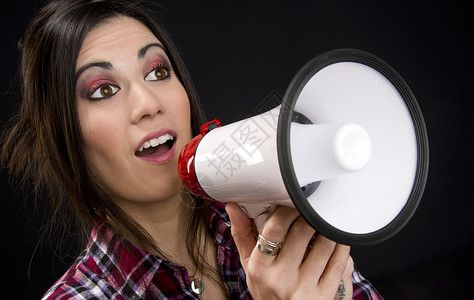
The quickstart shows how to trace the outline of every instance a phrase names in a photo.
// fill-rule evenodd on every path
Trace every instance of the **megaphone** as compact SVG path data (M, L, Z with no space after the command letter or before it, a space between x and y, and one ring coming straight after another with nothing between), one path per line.
M428 169L428 142L426 129L422 114L413 93L398 73L384 61L370 53L355 49L336 49L315 57L301 68L288 86L281 105L264 113L224 126L215 120L203 125L200 134L188 143L179 155L178 172L183 183L194 195L223 202L237 202L260 227L268 213L278 205L294 206L315 230L332 240L347 245L370 245L386 240L398 232L412 217L421 199L426 182Z

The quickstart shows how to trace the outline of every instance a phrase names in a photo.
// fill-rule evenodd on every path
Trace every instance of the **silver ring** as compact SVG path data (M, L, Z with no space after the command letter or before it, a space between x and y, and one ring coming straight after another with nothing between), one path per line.
M260 234L259 233L256 246L258 250L262 253L266 255L272 256L276 256L279 252L281 248L282 244L281 242L273 242L266 239Z

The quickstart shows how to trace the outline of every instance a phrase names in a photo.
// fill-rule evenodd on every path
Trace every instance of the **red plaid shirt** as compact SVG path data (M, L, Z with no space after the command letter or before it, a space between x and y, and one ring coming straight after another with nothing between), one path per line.
M124 247L120 236L101 226L96 226L92 231L90 240L86 249L78 258L71 268L45 294L44 299L188 299L199 299L199 296L192 291L190 278L185 267L168 262L148 253L138 246ZM230 231L230 222L222 204L211 205L211 225L217 244L217 259L226 289L230 299L252 299L246 283L245 274L239 260L239 256ZM355 270L353 274L354 299L382 299L372 285ZM98 234L99 229L105 233L102 236ZM119 253L118 257L113 253Z

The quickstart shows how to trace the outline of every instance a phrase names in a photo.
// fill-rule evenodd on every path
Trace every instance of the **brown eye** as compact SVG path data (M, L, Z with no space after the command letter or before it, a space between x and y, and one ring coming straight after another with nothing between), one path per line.
M150 81L159 81L164 80L170 77L170 72L171 68L167 66L157 66L150 72L146 75L145 80Z
M102 86L100 89L100 93L102 97L107 97L111 96L113 92L111 87L109 86Z
M165 68L161 67L159 67L155 69L155 77L159 80L160 80L164 79L168 77L168 72Z
M89 98L92 101L94 101L108 98L112 96L117 92L119 91L119 87L109 84L104 84L93 91Z

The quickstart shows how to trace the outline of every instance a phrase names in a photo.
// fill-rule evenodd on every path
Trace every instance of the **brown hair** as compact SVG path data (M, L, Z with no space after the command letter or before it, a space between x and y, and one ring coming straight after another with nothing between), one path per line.
M206 121L198 96L186 67L177 49L163 26L150 11L136 1L118 0L60 0L51 2L42 8L31 22L19 44L21 55L21 77L22 101L19 112L11 121L3 136L1 154L2 165L6 166L12 175L23 183L32 183L37 195L42 195L41 199L50 200L51 218L50 225L58 220L66 232L72 229L70 225L75 223L85 242L94 222L101 221L101 215L105 213L111 221L106 225L119 232L128 230L145 249L151 249L164 256L147 232L114 203L95 179L86 162L75 100L75 65L83 40L90 30L108 19L119 16L128 16L140 21L150 29L163 44L176 74L188 93L191 109L191 121L193 133L197 135L200 125ZM207 201L195 198L195 209L188 231L186 245L198 268L202 271L204 267L196 246L196 238L201 222L207 222ZM122 228L117 228L114 224L122 224Z

